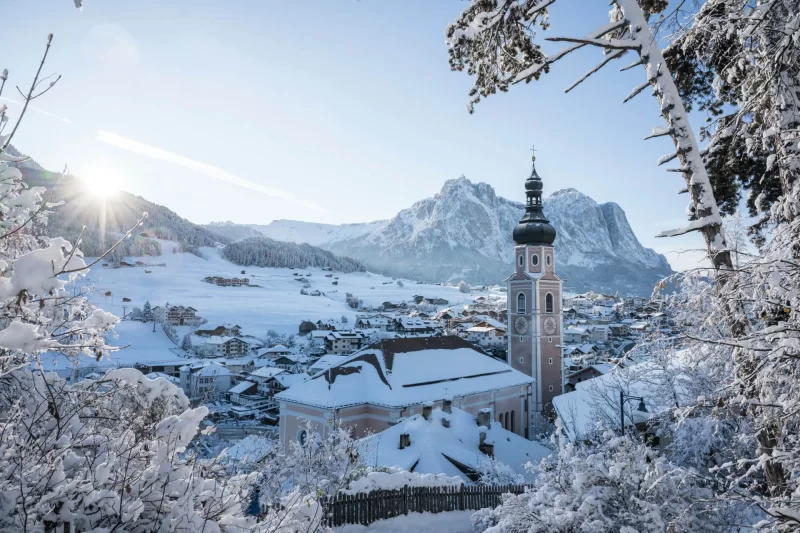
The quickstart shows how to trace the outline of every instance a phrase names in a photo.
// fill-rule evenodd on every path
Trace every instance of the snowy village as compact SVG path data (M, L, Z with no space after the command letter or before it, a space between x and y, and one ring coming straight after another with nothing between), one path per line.
M41 533L248 532L642 533L800 531L800 1L792 0L613 1L589 6L569 0L516 0L232 3L83 0L40 0L2 7L9 53L0 57L0 531Z

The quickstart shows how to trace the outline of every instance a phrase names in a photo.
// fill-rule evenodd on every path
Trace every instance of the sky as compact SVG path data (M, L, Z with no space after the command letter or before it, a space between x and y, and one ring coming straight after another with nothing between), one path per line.
M536 146L537 170L544 180L545 194L572 186L600 203L612 201L621 205L641 243L665 254L676 270L696 266L697 254L683 252L704 247L699 233L667 240L654 238L658 232L684 226L687 197L678 195L683 178L657 166L658 157L673 150L669 138L642 140L654 127L663 126L656 101L646 92L624 105L622 99L645 79L643 68L621 73L617 70L633 60L613 63L567 95L563 90L603 58L597 49L576 53L554 66L541 80L486 99L470 114L465 110L472 78L449 69L444 31L467 4L459 0L372 0L240 1L86 0L80 12L70 0L4 0L0 8L7 53L0 57L0 68L9 68L10 78L3 96L14 117L20 110L15 85L27 88L38 66L48 33L55 35L43 73L63 75L55 88L34 103L13 142L48 169L68 168L92 181L106 181L169 208L193 222L230 221L263 224L279 218L338 224L386 219L419 200L437 194L446 180L464 175L472 181L490 183L500 196L523 202L532 144ZM586 0L560 1L551 11L551 28L541 36L585 34L607 21L607 4ZM555 51L560 46L546 42L545 51Z

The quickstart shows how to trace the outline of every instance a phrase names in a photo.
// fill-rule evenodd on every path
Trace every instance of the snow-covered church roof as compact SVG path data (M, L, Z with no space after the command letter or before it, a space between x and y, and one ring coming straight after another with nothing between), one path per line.
M446 396L453 397L468 395L533 383L532 378L491 357L461 338L453 336L439 337L387 339L364 348L304 382L296 384L289 389L276 395L276 400L327 408L366 404L388 407L401 407L439 400Z
M443 473L449 476L459 476L468 481L466 474L455 465L453 461L474 469L489 458L479 450L480 432L486 431L486 444L493 444L493 453L495 458L519 474L528 474L523 466L529 462L538 463L540 459L550 454L551 450L536 442L528 440L503 428L498 424L492 424L490 428L479 427L474 416L458 408L452 408L452 413L446 413L440 409L434 409L427 420L419 413L381 432L361 440L360 445L367 464L385 467L396 467L422 474L436 474ZM399 450L400 434L409 434L410 445ZM442 419L449 420L450 428L442 425Z

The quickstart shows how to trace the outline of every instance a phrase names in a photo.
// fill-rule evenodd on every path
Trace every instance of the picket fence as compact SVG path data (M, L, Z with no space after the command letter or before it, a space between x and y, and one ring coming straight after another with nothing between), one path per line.
M368 525L378 520L390 518L414 512L424 512L435 513L465 510L475 510L499 506L502 495L507 493L522 494L529 485L469 486L405 487L395 490L380 490L364 493L346 494L342 493L329 497L321 502L324 510L323 525L333 527L349 524Z

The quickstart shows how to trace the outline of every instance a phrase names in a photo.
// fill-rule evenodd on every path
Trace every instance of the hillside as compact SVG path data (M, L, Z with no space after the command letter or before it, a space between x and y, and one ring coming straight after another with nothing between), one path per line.
M48 236L62 236L73 242L77 240L83 226L87 227L80 249L88 256L98 256L135 225L145 211L148 217L132 238L124 242L118 250L117 257L129 255L160 255L163 251L157 239L168 239L176 242L176 248L189 251L205 246L213 246L218 242L227 243L230 239L186 220L167 208L140 197L121 191L108 198L101 200L88 193L80 179L73 176L66 176L59 181L60 174L44 169L32 159L17 165L23 175L23 180L30 186L43 186L49 190L55 188L52 202L64 201L63 205L53 211L46 226L37 229ZM20 153L10 146L9 152L15 155Z
M222 252L223 257L235 264L243 266L273 267L284 268L325 268L348 273L366 271L362 263L347 257L338 257L331 252L305 243L299 243L277 241L263 236L236 241L227 245Z
M252 227L240 224L236 224L230 221L223 222L212 222L208 224L202 224L201 227L232 242L252 237L262 237L263 233Z

